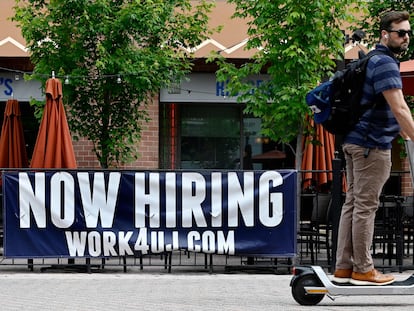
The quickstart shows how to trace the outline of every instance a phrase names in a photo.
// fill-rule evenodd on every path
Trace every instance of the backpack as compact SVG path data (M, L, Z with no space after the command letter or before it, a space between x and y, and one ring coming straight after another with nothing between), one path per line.
M314 113L314 119L315 123L320 124L329 132L336 135L345 135L352 130L364 112L375 105L373 104L362 107L360 103L363 93L363 88L368 60L375 55L384 55L385 53L377 50L373 50L366 55L361 59L354 61L347 65L345 69L337 71L330 80L322 83L306 94L306 100L307 104Z

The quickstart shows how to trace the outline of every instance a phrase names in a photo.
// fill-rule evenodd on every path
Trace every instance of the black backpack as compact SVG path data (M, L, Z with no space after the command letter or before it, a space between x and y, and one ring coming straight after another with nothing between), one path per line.
M309 92L306 96L306 102L314 113L314 117L315 123L321 123L326 130L333 134L340 135L344 135L354 128L364 111L374 106L374 104L361 107L360 103L363 93L363 88L366 72L366 68L368 61L372 56L381 54L384 55L385 53L374 49L361 59L352 62L344 69L336 72L332 78L328 81L324 82Z

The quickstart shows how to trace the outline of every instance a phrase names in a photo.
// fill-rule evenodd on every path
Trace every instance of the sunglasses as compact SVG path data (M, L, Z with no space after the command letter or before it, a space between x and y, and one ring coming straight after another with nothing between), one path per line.
M408 34L408 35L410 38L413 34L412 30L387 30L387 32L393 32L397 33L399 37L403 38L404 37Z

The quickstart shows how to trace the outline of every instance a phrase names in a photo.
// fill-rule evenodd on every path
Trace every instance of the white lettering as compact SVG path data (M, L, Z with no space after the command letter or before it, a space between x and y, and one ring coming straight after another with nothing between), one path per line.
M45 190L45 173L35 173L35 188L33 191L32 185L30 181L27 173L19 173L19 202L20 212L19 216L20 222L20 228L31 228L31 212L33 213L33 217L36 223L38 228L46 228L46 213Z
M222 225L222 174L220 173L214 173L214 171L211 175L211 205L211 223L212 227L221 227Z
M139 233L136 242L134 246L134 250L137 251L141 252L143 255L148 253L149 249L147 238L147 229L145 228L141 228L139 231Z
M182 173L182 226L185 228L189 228L193 226L193 215L195 222L195 226L200 227L207 227L207 223L205 218L201 204L203 203L206 197L206 183L204 178L201 174L197 173Z
M152 253L158 253L180 249L179 242L179 231L167 232L168 238L165 231L154 231L150 232L150 241L147 241L147 231L145 227L139 230L136 241L131 240L135 232L131 231L120 231L116 233L112 231L105 231L101 232L97 231L77 231L73 232L69 231L65 231L66 241L70 257L80 257L87 256L96 257L125 256L129 255L133 257L134 253L130 246L134 244L134 251L141 251L141 254L147 254L150 247ZM235 255L235 242L234 231L228 231L226 235L222 230L216 232L208 230L203 232L191 231L187 234L187 247L188 251L197 252ZM166 244L167 240L173 243Z
M119 198L122 176L120 172L111 172L107 174L100 172L93 173L79 172L74 175L68 172L56 172L50 176L50 184L46 185L48 175L44 173L19 173L19 219L21 228L30 228L34 223L39 228L44 228L51 223L57 228L69 228L75 224L81 228L113 228L116 216L121 216L137 228L216 228L255 227L258 223L268 227L280 226L284 215L284 192L276 192L276 188L284 183L283 176L277 171L265 171L255 181L255 172L248 172L214 172L208 177L196 172L184 172L179 175L169 172L162 176L159 172L151 173L139 172L134 175L134 191L129 197ZM109 245L108 252L113 252L112 237L107 236L109 240L102 242ZM121 214L117 213L118 204L122 204ZM159 252L159 244L156 245L154 251ZM132 250L125 248L125 252L129 254ZM157 235L156 239L162 238ZM174 247L170 244L169 249ZM79 190L79 194L74 193Z
M180 250L179 249L179 236L178 231L173 231L172 234L172 243L166 244L166 251Z
M105 231L102 233L103 241L104 257L113 256L117 256L117 253L115 249L116 242L117 242L115 233L111 231Z
M104 228L111 228L113 223L116 204L118 195L121 173L117 172L113 172L109 173L108 188L106 191L104 173L100 172L93 174L94 179L93 181L92 190L90 184L89 173L85 172L81 172L77 174L78 178L81 197L84 212L86 227L89 228L96 228L100 219L101 226Z
M118 240L119 256L132 255L133 255L133 252L129 245L129 242L133 234L133 232L131 231L126 232L120 231L118 233Z
M149 184L146 188L146 179L145 173L135 173L135 228L142 228L146 226L146 210L149 206L148 216L149 222L149 226L152 228L156 228L160 227L160 188L159 186L160 182L159 173L149 173Z
M72 232L66 231L65 234L67 242L70 257L80 256L80 257L84 256L86 244L87 236L87 232Z
M190 231L187 236L187 247L189 251L197 252L201 252L201 246L195 242L200 241L200 233L196 231Z
M58 172L53 175L51 179L50 205L51 219L52 223L58 228L69 228L73 224L75 217L75 200L74 202L75 190L74 181L72 175L66 172Z
M93 256L91 257L96 257L100 256L102 251L101 248L101 237L99 233L95 231L93 231L88 233L88 247L89 255Z
M164 252L164 232L160 231L152 231L151 234L151 252L154 253L159 253Z
M204 231L202 235L202 251L205 253L214 253L216 250L216 245L215 234L211 231Z
M215 233L212 231L207 230L201 234L197 231L190 231L187 236L187 247L189 251L197 252L210 253L224 254L235 255L235 242L234 231L230 230L227 234L227 238L222 230Z
M239 227L239 210L246 226L250 227L254 227L254 172L246 172L243 174L244 178L243 187L241 185L237 173L233 172L229 172L228 175L228 227Z
M227 239L225 236L223 231L218 231L217 234L217 253L219 254L223 254L234 255L235 253L235 239L234 232L235 231L231 230L227 232Z
M174 173L166 173L165 179L166 181L165 197L166 203L165 207L166 211L166 228L175 228L177 224L176 221L177 208L176 203L177 199L176 194L176 174Z
M259 219L261 223L265 226L270 227L274 227L280 224L283 218L283 193L269 193L270 186L276 187L283 184L283 178L279 172L273 171L267 171L260 176L259 183Z
M80 232L76 231L74 232L66 231L65 233L69 254L72 258L77 256L81 257L85 255L85 249L89 250L87 255L94 257L101 257L102 255L106 257L111 256L117 256L134 255L129 245L130 240L133 234L133 231L124 232L122 231L118 232L118 237L113 231L106 231L102 232L94 231L88 232L84 231ZM118 251L116 248L116 244L118 241Z

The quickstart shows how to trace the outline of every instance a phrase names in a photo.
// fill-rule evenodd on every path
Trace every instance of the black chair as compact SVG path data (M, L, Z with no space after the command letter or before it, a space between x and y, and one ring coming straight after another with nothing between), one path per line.
M392 262L395 258L395 264L401 269L403 262L404 233L403 230L402 215L403 208L402 204L404 200L403 196L389 195L382 195L381 198L379 207L376 213L372 251L373 257L382 259L383 265L387 259L388 261L388 265L392 266Z
M298 232L299 238L299 243L306 245L306 252L310 251L311 263L314 264L318 263L318 255L322 249L325 249L327 258L327 264L331 265L331 225L329 221L329 211L331 203L331 194L318 193L313 197L312 206L312 212L310 220L302 220L300 223L300 227Z
M404 256L408 258L411 254L413 258L412 264L414 264L414 253L410 254L414 247L414 196L406 196L402 205L402 224L403 228L404 248Z

